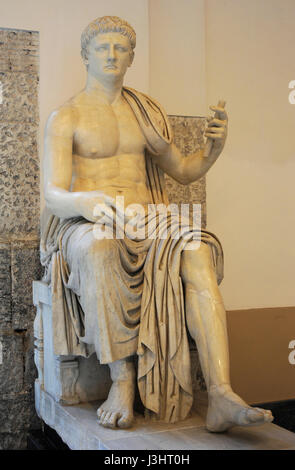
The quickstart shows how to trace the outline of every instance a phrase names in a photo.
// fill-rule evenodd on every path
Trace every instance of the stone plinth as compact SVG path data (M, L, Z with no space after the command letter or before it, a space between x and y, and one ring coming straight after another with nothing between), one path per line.
M38 130L38 104L39 34L35 32L5 29L0 29L0 188L1 194L0 213L0 338L2 353L2 361L0 368L0 449L17 449L26 448L27 429L41 426L34 409L33 385L36 373L33 358L33 338L32 329L35 312L32 301L32 280L40 278L41 274L39 259L39 160L37 148Z
M206 398L203 394L199 396L199 408L186 420L173 425L158 422L146 421L141 415L137 415L134 427L128 430L112 430L101 427L97 422L96 411L100 405L101 401L69 406L63 406L55 401L51 396L36 386L36 397L41 416L46 423L56 431L67 445L73 450L219 450L295 450L295 434L273 424L268 424L252 427L236 427L224 434L213 434L206 430L204 417L206 413Z

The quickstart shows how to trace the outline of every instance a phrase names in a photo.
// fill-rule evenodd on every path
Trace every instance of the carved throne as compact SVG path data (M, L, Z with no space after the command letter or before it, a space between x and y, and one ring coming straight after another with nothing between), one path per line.
M46 282L39 281L33 281L33 302L37 309L34 325L35 347L35 362L38 372L38 377L35 382L35 389L36 397L41 398L40 394L41 390L45 391L56 401L65 405L71 405L79 403L103 399L107 397L111 383L108 366L99 364L95 354L87 359L81 356L62 356L54 354L53 343L52 306L51 289ZM41 401L36 399L36 404Z

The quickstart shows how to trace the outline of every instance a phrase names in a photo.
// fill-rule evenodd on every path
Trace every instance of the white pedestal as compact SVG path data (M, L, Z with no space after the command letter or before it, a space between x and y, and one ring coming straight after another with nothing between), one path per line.
M59 434L63 441L73 450L199 450L295 450L295 434L273 424L251 427L235 427L226 433L220 434L209 433L205 428L204 417L206 410L205 404L199 408L199 415L195 413L185 421L175 424L169 424L147 421L141 416L137 416L134 427L128 430L112 430L101 427L97 422L96 411L102 401L92 402L69 406L62 405L57 402L36 384L35 388L36 394L36 406L40 417Z

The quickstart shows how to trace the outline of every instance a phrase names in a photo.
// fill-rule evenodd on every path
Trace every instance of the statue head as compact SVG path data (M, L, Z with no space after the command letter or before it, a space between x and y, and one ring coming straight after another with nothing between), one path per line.
M131 59L133 59L134 53L134 49L136 45L136 34L134 30L128 22L116 16L105 16L97 18L93 21L86 27L81 36L81 54L84 62L87 66L88 58L88 47L91 40L99 34L104 33L108 33L115 32L127 37L129 40L131 48Z

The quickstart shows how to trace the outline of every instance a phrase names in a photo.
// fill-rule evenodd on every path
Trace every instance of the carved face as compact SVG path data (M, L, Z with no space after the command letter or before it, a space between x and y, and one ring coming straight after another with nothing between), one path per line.
M100 33L91 40L88 47L88 73L90 73L98 79L116 79L125 75L128 67L132 64L133 58L133 52L130 43L129 38L117 32L111 32L107 33Z

